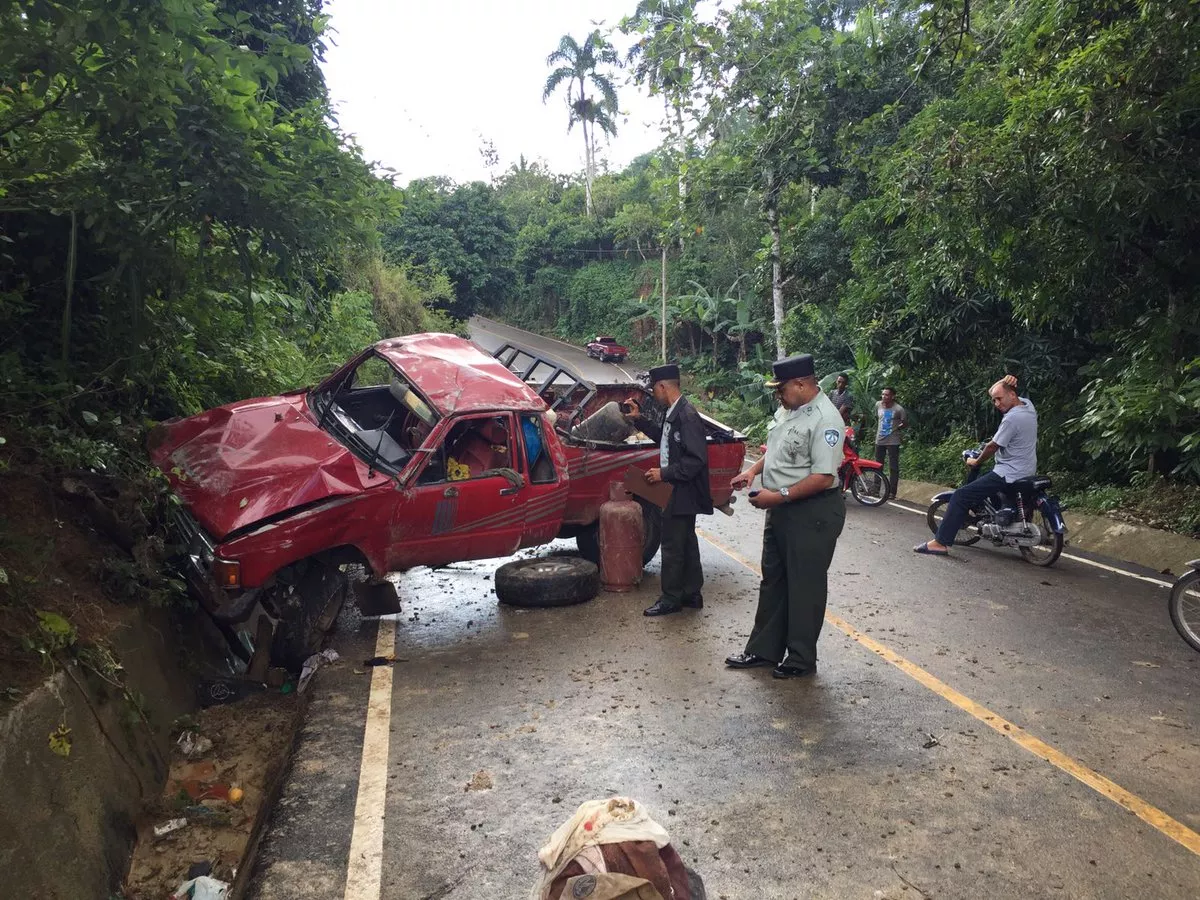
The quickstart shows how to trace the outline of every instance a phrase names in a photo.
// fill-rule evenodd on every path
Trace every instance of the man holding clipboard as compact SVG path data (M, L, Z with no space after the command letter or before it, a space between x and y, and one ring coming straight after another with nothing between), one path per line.
M713 510L708 468L706 434L701 417L681 393L679 366L671 364L652 368L649 373L652 397L667 410L661 425L643 417L636 396L627 400L628 416L647 435L660 443L659 466L648 470L644 477L648 484L668 483L673 487L664 511L662 528L661 597L643 612L647 616L659 616L679 612L683 607L702 608L703 575L695 526L697 514L711 514Z

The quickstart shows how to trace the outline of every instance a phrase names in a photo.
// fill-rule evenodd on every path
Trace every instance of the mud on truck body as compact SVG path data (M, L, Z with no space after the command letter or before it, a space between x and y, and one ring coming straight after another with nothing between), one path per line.
M234 403L157 426L149 440L151 459L167 476L174 496L174 526L187 583L255 673L271 661L293 669L318 649L346 599L352 596L366 615L399 611L399 601L389 573L474 559L497 558L565 536L575 536L583 556L597 556L596 524L609 481L619 479L628 465L656 466L658 445L612 418L617 401L645 388L639 385L595 385L572 374L567 366L506 344L494 358L463 338L442 334L423 334L381 341L363 351L315 388ZM729 479L741 468L745 437L708 419L714 500L719 505L730 501ZM658 551L660 512L645 507L647 562Z

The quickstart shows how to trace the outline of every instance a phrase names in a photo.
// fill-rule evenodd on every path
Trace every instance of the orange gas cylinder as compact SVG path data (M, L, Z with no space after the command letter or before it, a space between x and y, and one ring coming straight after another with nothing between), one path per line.
M599 519L599 546L601 583L604 590L616 592L628 592L640 583L643 566L643 516L640 504L632 499L621 483L613 482L610 486L610 499L601 505Z

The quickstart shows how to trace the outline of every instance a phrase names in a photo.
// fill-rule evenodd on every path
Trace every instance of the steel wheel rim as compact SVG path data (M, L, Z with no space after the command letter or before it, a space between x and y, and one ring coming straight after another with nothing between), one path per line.
M1054 554L1054 534L1044 512L1038 509L1035 517L1036 521L1030 523L1038 526L1041 532L1041 539L1038 544L1023 548L1029 556L1044 560Z
M878 470L867 469L855 474L854 478L855 482L859 489L859 493L868 498L873 499L878 499L882 498L884 481ZM868 487L868 479L873 483L873 487Z

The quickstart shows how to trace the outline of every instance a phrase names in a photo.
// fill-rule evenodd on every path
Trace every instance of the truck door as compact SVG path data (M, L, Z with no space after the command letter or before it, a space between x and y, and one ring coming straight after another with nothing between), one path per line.
M394 571L421 565L439 565L457 561L509 556L520 547L525 527L525 514L522 508L527 490L521 473L520 446L515 418L509 413L460 417L443 423L426 445L425 460L400 489L401 495L392 524L391 551Z
M569 486L566 462L561 445L542 413L521 413L518 417L520 425L522 471L527 485L522 491L521 508L523 512L524 531L521 547L537 546L553 540L561 529L567 503Z

